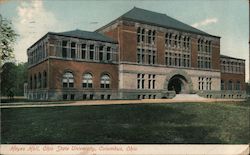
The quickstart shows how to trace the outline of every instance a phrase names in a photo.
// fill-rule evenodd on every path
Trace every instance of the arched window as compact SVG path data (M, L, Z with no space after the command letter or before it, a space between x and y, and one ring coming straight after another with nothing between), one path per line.
M34 89L38 88L37 87L37 77L35 73L34 78Z
M83 75L82 83L82 87L85 88L92 88L93 86L93 76L89 73L87 73Z
M233 88L232 83L232 82L231 79L228 83L228 90L233 90L232 86Z
M47 86L47 72L45 70L43 73L43 88L46 88Z
M221 80L221 90L225 90L225 84L223 80Z
M105 74L101 76L101 88L110 88L110 79L109 75Z
M74 77L72 73L68 72L66 72L63 76L63 81L62 79L63 85L64 88L74 87Z

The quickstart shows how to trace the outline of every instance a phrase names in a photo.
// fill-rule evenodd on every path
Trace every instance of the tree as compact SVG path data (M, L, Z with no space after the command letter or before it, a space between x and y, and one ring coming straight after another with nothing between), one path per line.
M4 61L10 60L10 59L14 58L14 53L13 55L14 48L15 47L13 47L16 40L17 35L18 36L12 28L12 24L11 21L7 20L8 19L3 19L1 13L0 16L0 57L1 57L0 61L0 65L2 66Z
M7 62L3 65L2 69L1 78L1 95L6 96L7 96L11 93L10 92L14 93L15 96L23 96L24 94L24 83L27 82L27 63L20 63L17 65L13 63L9 62Z
M16 83L17 75L16 71L17 67L14 63L8 62L6 63L2 66L1 81L1 95L8 96L11 92L15 94L15 87Z

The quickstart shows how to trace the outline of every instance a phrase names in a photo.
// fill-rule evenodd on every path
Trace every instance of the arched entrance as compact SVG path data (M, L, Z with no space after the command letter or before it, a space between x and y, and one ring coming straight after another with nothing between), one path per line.
M184 76L180 75L175 75L169 80L168 85L168 90L170 91L174 91L177 93L175 94L187 93L188 91L188 84L187 80Z

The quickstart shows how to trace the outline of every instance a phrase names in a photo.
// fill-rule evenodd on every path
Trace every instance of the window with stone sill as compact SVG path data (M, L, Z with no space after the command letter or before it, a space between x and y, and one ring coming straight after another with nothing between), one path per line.
M137 74L137 89L144 89L144 84L145 80L144 76L145 78L145 74Z
M92 88L93 86L93 76L89 73L87 73L83 75L82 86L84 88Z
M111 84L110 76L107 74L105 74L101 76L101 88L110 88L110 82Z
M68 72L66 72L63 76L62 82L63 84L63 88L70 88L74 87L74 77L72 73Z

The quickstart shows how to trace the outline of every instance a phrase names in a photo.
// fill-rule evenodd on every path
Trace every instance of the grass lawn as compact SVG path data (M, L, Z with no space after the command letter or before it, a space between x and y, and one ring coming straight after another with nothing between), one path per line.
M101 144L120 143L124 144L129 143L147 144L158 143L178 143L228 143L233 144L246 143L250 143L250 103L243 102L241 103L183 103L159 104L139 104L117 105L76 106L64 107L28 108L17 108L1 109L1 144L11 144L16 143L31 144L35 143L42 144L49 144L54 143L59 144L63 143L68 144Z

